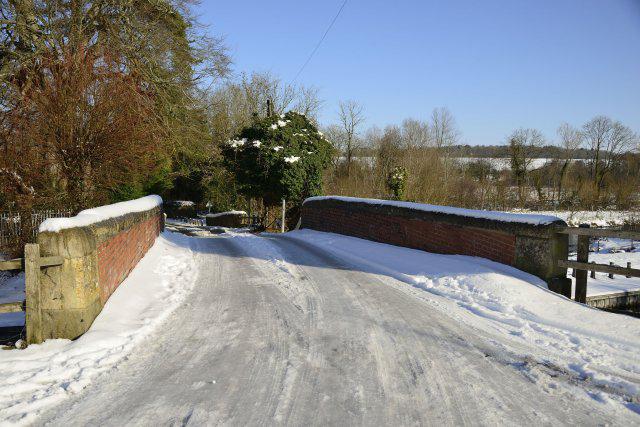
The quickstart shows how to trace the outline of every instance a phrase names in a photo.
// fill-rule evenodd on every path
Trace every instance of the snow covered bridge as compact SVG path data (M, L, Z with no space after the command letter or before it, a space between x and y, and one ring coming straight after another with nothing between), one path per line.
M230 231L217 235L194 227L191 237L166 231L111 297L89 331L76 341L52 340L25 350L0 352L0 419L9 422L62 425L189 424L265 425L278 424L296 425L515 424L636 424L640 422L640 320L594 310L548 290L544 280L507 265L477 257L437 254L308 229L280 235L259 235Z

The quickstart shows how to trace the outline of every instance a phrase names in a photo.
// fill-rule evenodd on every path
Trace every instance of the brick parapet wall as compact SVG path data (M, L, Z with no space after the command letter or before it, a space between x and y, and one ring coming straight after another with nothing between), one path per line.
M98 282L100 290L100 298L103 305L111 295L133 269L151 247L162 228L159 216L155 215L139 222L131 224L129 228L120 231L97 245L98 269Z
M39 233L38 240L42 256L58 255L63 257L63 265L59 268L51 268L41 275L41 308L43 323L43 338L75 338L86 331L100 312L108 299L152 246L164 226L164 218L161 206L141 212L131 213L85 226L63 229L56 232L48 231Z
M327 198L306 201L302 207L301 227L322 231L348 235L365 239L437 253L476 256L513 266L542 278L556 291L567 294L566 270L555 267L555 259L566 259L568 249L567 238L556 233L557 227L567 226L563 221L544 225L536 225L444 213L426 211L404 207Z

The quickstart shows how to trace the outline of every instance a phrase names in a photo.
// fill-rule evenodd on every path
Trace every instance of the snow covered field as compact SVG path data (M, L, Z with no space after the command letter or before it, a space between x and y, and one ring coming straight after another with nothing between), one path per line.
M182 301L197 277L197 272L188 237L173 233L163 233L138 265L114 293L87 333L75 341L59 339L47 341L39 345L31 345L25 350L0 351L0 424L27 424L33 422L41 411L60 402L91 384L101 374L107 372L130 353L133 348L140 340L154 331L157 327Z
M460 165L464 165L469 163L476 162L480 161L487 162L495 169L499 171L507 170L511 169L511 158L487 158L465 157L456 157L452 159ZM549 163L554 159L546 158L536 158L532 160L530 167L532 169L537 169L544 166L545 164Z

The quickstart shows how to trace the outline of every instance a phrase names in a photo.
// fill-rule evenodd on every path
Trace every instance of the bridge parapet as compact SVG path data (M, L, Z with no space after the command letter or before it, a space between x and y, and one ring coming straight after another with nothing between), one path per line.
M558 229L563 229L568 225L558 217L473 210L424 204L373 199L363 199L334 196L308 198L302 206L301 228L342 234L379 242L437 253L476 256L485 258L514 267L537 276L546 281L550 289L569 297L571 292L571 282L566 277L566 269L556 266L556 259L566 259L568 252L568 237L557 233Z
M64 259L61 268L51 269L40 276L40 305L42 324L42 338L75 338L87 331L111 295L150 248L163 227L162 200L157 196L148 196L141 199L101 207L81 212L77 217L44 221L37 239L41 254L48 256L60 256Z

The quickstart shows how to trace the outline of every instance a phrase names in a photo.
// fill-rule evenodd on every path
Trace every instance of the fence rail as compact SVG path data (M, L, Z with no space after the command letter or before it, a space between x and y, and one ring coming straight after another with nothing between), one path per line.
M578 236L576 261L559 259L556 264L560 267L569 268L573 268L575 273L575 300L582 303L587 303L587 284L589 271L609 273L611 278L614 274L623 275L627 277L640 277L640 269L634 269L629 266L627 268L608 264L599 264L589 261L590 238L595 237L608 237L635 240L640 240L640 231L631 231L613 230L601 228L592 228L587 224L583 224L576 228L566 228L558 231L558 233Z

